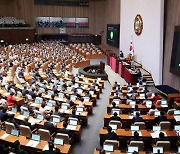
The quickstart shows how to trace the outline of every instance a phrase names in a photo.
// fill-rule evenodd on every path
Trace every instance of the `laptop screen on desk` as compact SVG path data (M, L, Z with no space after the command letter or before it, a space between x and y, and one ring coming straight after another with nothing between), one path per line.
M178 148L178 153L180 153L180 145Z
M174 128L175 131L180 131L180 125L175 125Z
M103 149L104 151L113 152L114 150L114 149L113 145L103 145Z
M176 115L179 115L180 114L180 110L178 110L174 111L175 116Z
M139 126L131 126L131 131L139 131Z
M83 107L77 107L77 112L83 112Z
M70 120L70 123L68 124L72 125L77 126L77 121L75 120Z
M66 110L67 110L68 106L66 105L61 105L61 109Z
M157 111L153 114L155 114L155 116L160 116L160 113L161 112Z
M19 131L15 129L12 129L11 131L11 135L18 136L19 136Z
M56 123L60 123L60 118L54 117L53 118L53 122Z
M25 111L23 112L23 116L29 117L27 116L29 116L29 112Z
M36 141L40 141L40 136L36 134L32 134L32 138L31 139Z
M40 100L36 98L35 101L36 104L40 104Z
M153 147L153 154L163 154L163 147Z
M12 108L11 111L11 112L16 113L17 111L17 109L16 108Z
M136 151L137 153L138 151L138 147L134 147L130 146L128 148L128 153L132 153Z
M160 131L161 129L161 127L159 126L153 126L153 131Z
M58 138L54 138L54 144L57 145L64 145L64 143L63 139Z
M37 114L37 119L42 120L44 119L43 115L39 114Z
M54 106L53 105L51 102L47 102L47 106L50 107Z

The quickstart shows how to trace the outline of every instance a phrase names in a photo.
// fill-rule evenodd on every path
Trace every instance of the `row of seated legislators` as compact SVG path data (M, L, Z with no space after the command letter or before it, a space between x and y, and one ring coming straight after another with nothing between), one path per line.
M93 107L96 103L96 99L98 99L103 87L103 80L99 79L98 80L86 78L82 76L72 74L71 72L67 71L68 67L67 66L74 63L85 60L85 57L79 54L75 51L57 41L55 42L48 42L29 44L10 45L1 49L0 66L1 64L0 73L0 110L1 132L0 142L3 142L7 147L7 143L13 144L16 140L20 140L20 146L28 152L36 151L43 152L49 149L55 144L55 147L59 149L58 152L65 153L69 153L72 144L81 140L81 130L83 125L88 125L88 115L93 112ZM13 138L12 140L8 140L8 138ZM70 61L69 64L65 62ZM28 147L34 147L31 149Z
M25 20L21 19L18 19L14 17L0 17L0 27L15 27L13 26L18 27L27 26L27 23L26 25Z
M104 126L100 130L100 144L104 147L101 149L95 147L94 154L101 153L112 153L110 152L119 153L134 153L132 154L141 153L172 153L180 153L180 138L179 140L180 132L180 111L178 108L174 108L172 99L168 102L157 93L153 93L147 86L142 84L141 82L136 85L132 85L128 83L125 85L120 85L119 83L115 82L112 88L111 94L109 98L109 104L107 104L107 112L104 116Z

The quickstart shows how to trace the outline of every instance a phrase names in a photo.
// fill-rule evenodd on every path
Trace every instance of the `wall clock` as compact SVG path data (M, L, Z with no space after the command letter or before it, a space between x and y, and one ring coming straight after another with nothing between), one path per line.
M143 22L142 18L140 14L137 14L134 20L134 33L135 31L136 35L140 35L142 33L143 27Z

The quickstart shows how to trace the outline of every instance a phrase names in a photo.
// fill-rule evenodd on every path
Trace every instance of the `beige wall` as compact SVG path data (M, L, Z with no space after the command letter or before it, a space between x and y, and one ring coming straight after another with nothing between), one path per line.
M168 0L167 11L167 22L165 36L164 54L164 62L163 79L163 84L166 84L170 86L176 88L174 89L180 90L180 77L177 76L169 72L170 68L170 64L171 58L172 49L173 41L174 29L176 25L180 25L180 1L178 0Z

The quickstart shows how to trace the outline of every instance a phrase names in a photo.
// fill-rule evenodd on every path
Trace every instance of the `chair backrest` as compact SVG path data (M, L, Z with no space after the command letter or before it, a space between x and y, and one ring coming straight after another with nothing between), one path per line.
M51 136L49 130L43 129L38 129L38 133L40 136L41 140L50 141Z
M120 129L122 127L122 123L120 121L112 120L109 122L109 125L117 125L117 129Z
M173 112L177 109L169 109L167 112L167 114L172 115L175 113Z
M161 130L169 130L171 125L172 124L168 121L161 121L159 124L159 125L161 128Z
M141 130L145 130L146 128L145 122L135 122L134 124L135 126L139 126L140 131Z
M143 141L130 141L130 146L133 146L138 147L139 150L142 151L144 150L144 145Z
M69 135L68 134L58 133L56 134L56 138L58 138L63 139L64 143L65 144L69 144L70 142Z
M114 150L118 150L119 148L119 141L115 140L105 140L104 143L104 145L113 145L114 149Z
M151 97L152 96L152 92L147 92L146 95L147 97Z
M20 135L25 136L29 138L30 138L32 133L30 128L29 127L29 126L20 125L19 129L20 127Z
M15 125L14 124L9 122L5 122L5 127L6 133L9 133L10 134L12 129L15 129Z
M164 152L165 151L169 151L170 149L170 141L157 141L156 144L157 147L163 147Z

